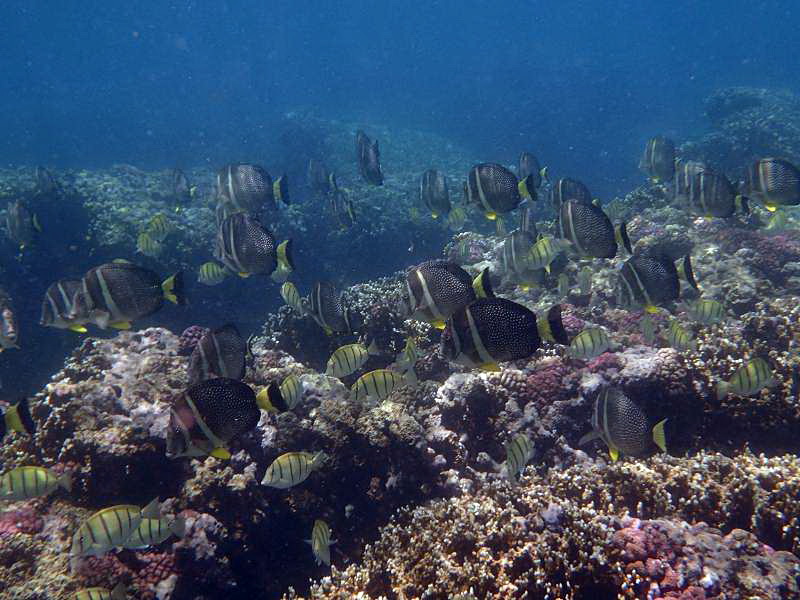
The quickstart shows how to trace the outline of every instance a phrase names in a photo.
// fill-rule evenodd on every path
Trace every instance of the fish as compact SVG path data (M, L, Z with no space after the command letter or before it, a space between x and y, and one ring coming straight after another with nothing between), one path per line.
M701 299L697 300L688 307L687 311L690 317L694 320L705 325L709 325L717 323L723 320L726 316L726 312L724 306L718 301L711 299Z
M523 205L520 210L519 230L527 232L535 238L539 235L533 214L531 206Z
M668 182L672 181L675 171L675 146L673 141L663 136L655 136L647 141L644 152L639 164L639 168L649 176L654 183L664 182Z
M349 333L353 331L352 315L349 309L345 308L341 296L337 295L335 287L329 282L317 282L313 288L310 300L310 314L320 327L329 335L336 333Z
M73 573L75 572L80 558L88 556L100 556L116 548L122 548L126 542L137 529L143 518L152 518L158 516L158 502L155 500L143 509L135 505L117 505L105 508L95 513L83 522L73 536L70 554L70 560Z
M395 363L399 369L406 371L411 370L413 371L415 365L422 355L413 337L409 336L406 340L403 350L396 357Z
M763 158L751 164L747 170L744 183L741 188L742 194L746 197L752 197L762 202L767 210L774 212L779 206L793 206L800 205L800 170L793 164L786 160L775 158Z
M43 231L36 214L30 212L26 206L19 200L8 203L6 213L6 232L11 241L18 245L21 250L32 244L38 233Z
M10 296L0 287L0 352L9 349L19 349L19 329L15 311Z
M7 433L11 431L32 436L36 431L36 426L31 415L27 399L23 398L16 403L9 406L4 411L0 408L0 441L2 441Z
M165 299L177 305L183 305L187 302L184 293L182 271L162 280L155 272L128 262L112 262L90 269L82 279L83 290L76 294L73 309L75 315L87 314L86 321L94 324L103 329L110 327L121 329L129 329L132 321L154 314L162 307Z
M37 193L45 195L53 194L59 192L61 188L52 172L43 166L37 166L35 170L36 189Z
M350 198L343 189L338 188L330 194L330 204L331 210L338 223L340 229L348 229L356 223L357 218L354 205Z
M273 196L276 201L281 201L284 205L288 205L291 203L288 186L288 176L285 174L281 174L273 183Z
M227 324L219 328L211 330L201 337L190 356L188 370L188 381L190 386L195 385L203 381L221 377L242 380L245 374L245 358L247 350L247 345L245 341L240 335L238 330L233 324Z
M748 362L734 373L728 381L718 381L716 388L717 398L720 402L730 393L740 396L751 396L756 394L765 387L772 387L776 382L773 372L769 364L763 358L757 357Z
M387 369L378 369L368 372L359 377L355 383L351 386L351 393L355 402L359 403L370 402L379 402L384 400L389 397L394 390L403 385L413 385L417 382L412 372L407 372L403 374Z
M698 289L694 277L689 254L683 258L680 271L669 257L660 255L634 254L623 263L618 274L615 292L617 303L630 309L641 308L650 313L658 313L658 307L677 300L680 296L680 278L683 277L694 289Z
M311 545L312 551L318 566L324 563L325 565L330 566L331 561L330 554L330 546L336 543L336 540L331 540L331 532L329 527L326 522L320 519L316 519L312 528L311 538L305 541Z
M332 377L343 378L357 371L365 364L369 357L370 353L366 346L359 343L343 345L333 352L327 363L325 375Z
M146 227L145 232L154 240L162 243L173 229L173 225L163 213L156 213L149 221Z
M173 197L178 204L188 204L197 196L197 186L190 185L188 179L183 171L178 168L174 168L171 174Z
M285 303L298 315L301 316L305 314L306 310L301 297L295 285L291 282L285 282L280 289L280 294Z
M137 238L137 247L136 252L152 258L157 258L163 251L163 245L158 241L151 237L151 235L147 232L141 232Z
M359 130L356 134L356 143L357 159L359 171L362 177L367 183L378 186L383 185L383 177L380 159L380 154L377 139L373 142L363 131Z
M595 400L591 423L592 431L582 437L579 442L580 447L595 439L600 439L607 445L612 461L618 461L620 453L635 457L644 455L655 445L663 452L667 452L665 434L666 418L650 428L645 413L619 389L604 387Z
M75 304L75 294L82 293L83 285L82 280L62 279L50 285L45 293L41 312L40 325L62 329L69 329L79 332L86 332L84 325L89 314L80 315L74 312Z
M705 169L694 175L690 183L687 194L687 198L690 211L694 214L708 218L714 217L729 218L740 212L745 215L749 214L749 206L746 198L738 194L735 188L725 176Z
M568 200L574 200L588 204L592 204L593 200L590 192L586 185L577 180L569 178L560 178L550 187L550 203L557 212L562 204Z
M231 164L226 166L218 172L216 182L217 196L221 204L226 204L235 210L255 214L259 213L265 207L274 211L277 207L275 200L272 176L263 167L253 164Z
M612 258L616 256L618 248L618 243L624 246L628 253L632 253L630 241L627 235L626 226L624 222L615 228L606 214L596 205L575 200L569 199L561 203L558 218L558 225L559 237L568 240L571 244L571 250L583 258Z
M473 281L469 274L456 264L445 260L430 260L408 270L406 276L406 301L412 319L425 321L440 329L453 313L476 298Z
M568 296L570 292L570 283L569 278L567 274L562 272L558 275L557 282L557 287L558 293L561 298L564 298Z
M121 547L137 550L159 545L173 535L179 539L184 537L185 533L185 519L180 517L168 518L158 517L142 518L138 526Z
M506 459L506 473L508 478L512 483L516 483L529 461L532 457L534 448L532 443L528 437L524 433L519 433L510 440L505 446L507 458Z
M65 471L62 475L58 475L51 470L40 466L22 466L10 470L0 476L0 500L13 501L20 501L48 495L60 487L70 493L72 488L72 476L70 471Z
M124 583L120 582L111 590L101 587L83 588L75 593L74 600L126 600L127 596L127 589Z
M455 312L448 321L441 338L440 353L445 359L459 363L471 368L478 368L489 371L499 371L498 363L529 358L541 345L543 339L565 345L569 343L561 318L561 308L558 304L550 308L545 318L537 319L536 315L525 306L503 298L482 298L474 301Z
M460 231L464 227L467 217L465 208L460 204L452 207L448 215L446 220L448 228L452 231Z
M213 286L222 283L228 276L230 272L225 266L213 261L209 261L200 266L198 273L198 282L208 286Z
M703 163L698 161L688 161L676 160L673 190L674 198L677 201L684 201L688 200L690 186L691 186L695 176L701 172L706 171L712 171L709 167Z
M580 269L577 277L580 294L583 296L588 296L592 291L592 282L594 271L591 267L585 266Z
M653 345L656 338L656 325L655 321L650 314L645 312L640 321L640 327L645 344Z
M214 257L226 266L231 271L238 274L242 277L246 277L256 274L270 275L278 265L277 246L274 236L255 219L246 213L236 213L226 218L220 225L217 232Z
M467 204L471 203L477 206L489 220L494 219L499 214L509 212L520 206L528 206L527 202L537 200L537 184L540 180L538 174L532 174L522 177L517 177L508 169L501 165L493 163L482 163L472 167L464 184L464 199Z
M170 409L170 418L167 433L167 458L194 457L209 455L219 458L230 458L230 453L227 448L228 444L238 436L256 427L260 418L260 412L255 393L248 385L236 379L224 378L208 379L188 388L175 398Z
M557 257L561 253L565 251L570 245L566 240L554 238L550 236L541 236L531 247L527 255L522 259L523 263L530 269L536 270L543 269L548 273L550 272L551 264Z
M532 250L536 242L534 234L518 228L505 238L502 251L502 260L503 268L507 276L516 282L523 291L528 291L534 284L541 284L544 280L544 271L533 268L530 259Z
M268 467L261 483L266 486L281 489L287 489L301 483L307 479L312 472L320 469L327 459L325 452L320 451L313 454L309 452L288 452L277 457Z
M604 329L597 327L592 327L584 329L574 337L570 343L567 353L572 358L586 360L590 360L600 355L609 350L611 343L609 336Z
M419 191L419 199L421 204L428 208L433 218L436 219L440 216L447 218L451 209L447 180L446 176L442 173L434 169L430 169L424 172L420 180Z
M671 347L680 352L684 352L688 350L696 350L696 344L693 333L682 327L676 319L672 319L667 329L666 338L667 342Z
M537 158L530 152L523 151L520 155L518 162L517 176L521 180L529 176L533 176L532 183L534 189L538 189L541 185L543 179L547 181L547 175L548 171L547 167L541 167Z
M526 179L518 180L514 173L502 165L491 163L481 163L473 167L469 172L464 188L465 203L476 206L489 220L495 220L497 216L511 211L517 208L524 199L535 199L536 191L531 174Z
M280 385L275 382L270 383L268 387L263 389L257 394L256 399L260 409L271 412L277 413L290 411L301 401L304 389L302 383L296 375L288 375Z
M315 195L322 196L326 196L331 193L336 189L335 178L322 161L312 158L309 161L307 169L307 181L309 187Z

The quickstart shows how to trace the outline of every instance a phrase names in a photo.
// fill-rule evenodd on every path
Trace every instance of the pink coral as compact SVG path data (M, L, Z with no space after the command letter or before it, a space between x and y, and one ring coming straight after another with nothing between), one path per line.
M611 369L619 370L623 365L618 356L612 352L606 352L588 362L587 367L591 372L598 373Z
M777 282L782 282L785 278L782 268L786 263L800 261L800 244L795 233L784 233L776 235L767 235L761 232L742 229L730 228L719 231L718 241L723 251L733 253L741 249L749 249L745 259L752 268Z
M22 533L31 535L40 532L43 527L43 519L31 508L26 507L21 509L0 513L0 536Z
M563 363L560 358L556 358L541 365L527 376L523 401L531 402L540 407L549 405L558 400L564 400L568 396L570 388L562 383L564 379L570 371L569 367Z
M153 600L156 596L155 587L171 577L179 574L176 563L175 555L170 552L149 552L133 553L125 552L117 554L112 552L101 556L92 556L85 558L80 568L79 573L82 584L89 586L99 586L111 588L120 581L130 583L138 592L138 598L145 600Z

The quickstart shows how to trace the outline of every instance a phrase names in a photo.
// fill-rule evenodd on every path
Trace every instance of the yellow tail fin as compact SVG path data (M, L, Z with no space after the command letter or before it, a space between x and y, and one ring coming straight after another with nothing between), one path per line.
M218 447L213 450L209 455L219 459L228 460L231 458L231 454L227 449L222 447Z
M666 418L655 425L652 430L653 434L653 440L654 442L662 452L667 452L665 436L665 424L667 420Z

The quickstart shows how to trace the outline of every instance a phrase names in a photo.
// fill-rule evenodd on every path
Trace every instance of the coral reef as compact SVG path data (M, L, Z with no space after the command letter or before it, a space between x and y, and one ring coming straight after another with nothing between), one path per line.
M787 549L787 538L774 530L775 525L793 522L783 511L799 489L797 458L767 459L746 454L734 461L720 455L702 454L694 459L653 458L649 462L603 466L580 461L563 471L552 469L543 477L533 473L515 487L500 479L483 482L475 491L402 511L382 530L378 541L368 546L360 563L338 570L311 587L307 598L454 598L461 594L482 598L548 597L555 598L697 598L730 597L787 598L800 594L800 560ZM755 528L770 540L768 544L739 527ZM303 597L290 590L286 599Z
M591 262L591 294L577 289L586 261L560 259L538 285L521 287L505 271L498 229L473 215L461 234L410 211L419 173L430 166L418 148L436 152L438 168L463 175L473 162L464 152L438 139L379 127L367 128L385 149L386 184L379 189L361 182L352 163L352 124L323 122L301 112L288 116L283 133L289 172L303 171L303 148L313 148L338 175L364 227L332 228L328 206L320 219L320 199L297 194L297 202L269 216L278 237L295 239L299 265L294 281L303 295L325 277L335 282L353 316L354 332L327 336L312 318L280 305L277 287L231 277L218 287L195 286L195 310L182 318L165 311L138 331L104 332L101 337L77 338L70 332L47 331L67 359L30 402L37 431L30 437L11 431L0 449L3 470L32 463L74 475L74 489L7 506L0 513L0 596L21 600L64 597L83 586L125 583L140 598L435 598L787 598L800 596L800 480L799 397L800 241L791 229L765 230L763 213L726 220L697 218L671 201L669 185L648 183L604 205L615 222L625 218L636 251L679 259L690 253L700 290L682 284L680 301L658 308L650 338L643 312L619 306L613 290L624 255ZM571 358L565 347L546 342L528 359L502 364L499 372L471 371L441 358L438 330L407 318L403 305L405 266L442 254L474 274L489 266L496 293L529 306L540 318L557 303L569 337L594 326L607 330L611 347L589 361ZM168 174L119 166L105 171L56 172L62 206L80 208L71 267L80 270L131 251L142 223L155 213L169 211L175 226L167 241L180 251L147 261L157 271L193 270L211 257L213 172L203 168L186 173L200 188L199 199L175 212ZM294 374L301 383L300 401L291 411L261 414L257 427L231 442L232 459L165 457L165 435L172 401L186 387L188 356L204 332L230 321L253 326L244 381L257 391ZM681 147L682 157L718 157L717 165L742 167L755 151L795 157L796 100L751 90L726 90L709 100L708 115L718 131ZM166 513L186 518L186 535L147 549L117 551L86 559L74 574L66 568L71 536L82 521L102 507L123 503L144 506L158 496ZM620 387L654 423L665 419L668 453L611 462L602 442L578 446L589 429L596 396L605 385ZM375 405L358 405L347 390L367 370L392 367L410 338L419 350L416 385L404 385ZM302 484L284 491L259 484L270 462L289 451L324 451L329 459ZM717 385L755 356L766 358L774 381L750 397L716 395ZM320 374L334 349L357 340L374 350L361 370L340 380ZM24 197L35 207L56 204L38 197L31 168L0 173L0 197ZM306 540L316 519L325 519L336 537L331 570L316 565ZM506 444L521 433L529 438L533 454L518 486L505 478ZM726 312L719 323L705 325L693 319L691 307L698 298L716 298ZM0 264L10 281L20 281L45 257L34 251ZM694 338L690 349L669 348L666 332L674 319ZM540 232L554 231L550 208L536 208ZM795 123L785 127L762 121L772 109ZM90 236L92 255L79 242ZM16 296L15 306L35 305Z

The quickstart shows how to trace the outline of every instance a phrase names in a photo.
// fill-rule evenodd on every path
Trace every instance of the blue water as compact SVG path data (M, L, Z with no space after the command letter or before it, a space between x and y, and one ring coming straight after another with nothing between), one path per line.
M364 2L63 2L7 2L0 10L4 33L0 38L0 164L40 164L90 168L125 162L146 168L225 163L236 157L277 153L274 131L286 111L309 109L322 116L359 118L442 133L489 158L513 161L521 148L531 148L556 171L579 176L603 197L630 189L637 176L635 163L644 139L657 130L680 140L703 131L702 99L719 86L744 85L797 89L799 76L797 20L800 7L788 2Z

